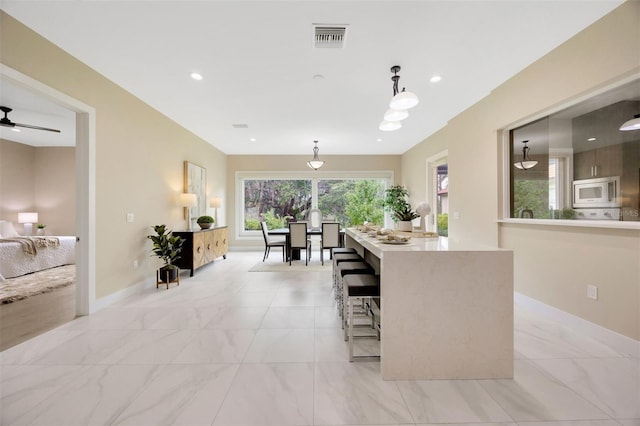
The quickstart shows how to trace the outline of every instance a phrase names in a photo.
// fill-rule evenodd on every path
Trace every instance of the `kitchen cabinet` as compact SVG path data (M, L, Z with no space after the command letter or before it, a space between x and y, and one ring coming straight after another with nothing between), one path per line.
M606 146L598 147L585 151L575 153L573 158L574 168L574 180L587 179L598 177L615 176L621 176L623 169L623 144L615 144Z
M175 231L172 233L185 239L182 249L181 258L175 263L182 269L190 269L190 276L193 276L195 270L203 266L212 262L219 257L226 259L226 255L228 251L228 228L225 226L213 228L189 231Z

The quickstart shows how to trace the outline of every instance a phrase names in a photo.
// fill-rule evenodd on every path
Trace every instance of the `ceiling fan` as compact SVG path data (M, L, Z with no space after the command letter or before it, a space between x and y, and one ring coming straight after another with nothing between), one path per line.
M12 127L10 128L20 127L53 132L60 133L60 130L32 125L26 124L17 123L13 122L7 117L8 113L12 111L12 108L7 107L3 106L0 106L0 110L4 113L4 117L0 119L0 125L6 127Z

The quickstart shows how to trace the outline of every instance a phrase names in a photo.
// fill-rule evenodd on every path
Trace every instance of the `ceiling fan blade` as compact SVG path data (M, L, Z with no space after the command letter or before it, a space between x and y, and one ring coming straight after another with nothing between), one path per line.
M20 127L33 129L40 130L48 131L52 132L61 133L61 131L57 129L43 127L25 124L18 123L14 123L16 127Z

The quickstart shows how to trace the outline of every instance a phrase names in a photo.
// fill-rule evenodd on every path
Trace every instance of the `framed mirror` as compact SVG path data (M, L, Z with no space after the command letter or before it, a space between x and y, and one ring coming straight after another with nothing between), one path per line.
M190 217L194 220L201 216L206 215L206 169L196 164L186 161L184 163L184 192L196 194L197 201L197 205L189 208L190 210ZM185 212L185 219L187 215L187 212Z

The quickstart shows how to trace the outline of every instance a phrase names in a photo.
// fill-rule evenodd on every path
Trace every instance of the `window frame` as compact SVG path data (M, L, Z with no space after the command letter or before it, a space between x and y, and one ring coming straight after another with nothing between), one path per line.
M532 219L510 218L511 204L513 197L513 189L511 185L511 169L513 161L510 135L511 131L518 128L569 108L609 91L634 81L640 79L640 73L635 73L613 83L603 85L595 89L532 115L518 120L498 130L499 160L500 167L498 171L500 184L499 191L499 206L496 222L538 226L542 225L593 228L626 229L640 229L640 222L630 221L569 220L561 219ZM571 157L564 168L571 167L568 171L573 172L573 161ZM571 197L571 191L564 197Z
M262 239L262 232L259 230L244 230L244 180L311 180L312 184L312 208L317 208L318 198L318 181L323 180L356 179L354 180L378 179L382 180L384 185L385 189L394 183L394 172L390 170L382 170L380 171L360 171L354 172L332 171L239 171L235 172L235 192L236 206L235 219L236 227L235 238L239 240L255 240ZM385 212L385 224L389 219Z

